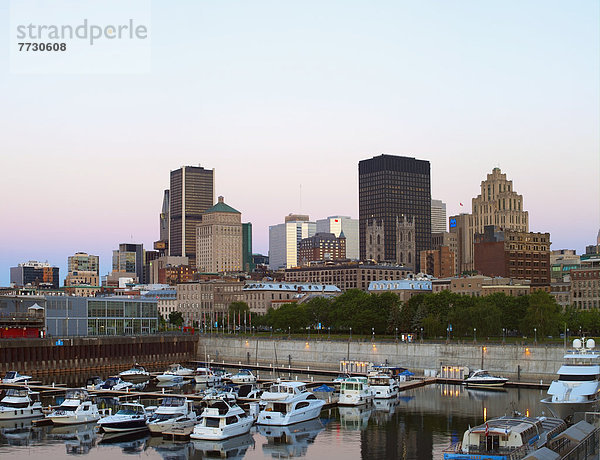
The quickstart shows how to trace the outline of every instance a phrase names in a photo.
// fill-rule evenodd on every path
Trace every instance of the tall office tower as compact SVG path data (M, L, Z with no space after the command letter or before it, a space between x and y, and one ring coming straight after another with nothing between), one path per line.
M154 242L154 249L159 252L160 257L164 256L168 254L169 230L169 212L170 190L165 190L164 192L161 212L159 215L159 240Z
M333 233L338 239L342 231L346 239L346 258L354 260L359 260L360 256L359 249L359 221L348 216L330 216L316 221L316 233Z
M457 275L474 270L473 250L474 238L472 231L472 220L473 216L470 214L464 213L449 217L449 232L455 236L456 244L456 267Z
M145 259L144 254L143 244L123 243L119 245L119 250L113 250L112 269L113 273L135 273L138 279L138 282L145 283L144 268Z
M47 262L30 261L23 263L19 263L17 267L10 267L10 283L19 286L34 285L42 287L48 287L58 289L59 285L59 268L52 266Z
M397 258L397 250L396 219L401 216L413 219L415 226L415 238L416 252L415 257L416 269L419 270L419 252L431 248L431 202L430 179L430 163L425 160L418 160L413 158L388 155L382 155L359 162L359 209L360 255L361 259L368 259L366 240L368 222L374 219L382 222L384 238L383 244L384 248L383 261L396 262Z
M472 199L472 213L473 217L472 226L472 234L483 234L485 226L491 225L496 226L504 230L514 230L520 232L529 232L528 216L528 212L523 210L523 197L514 191L512 181L506 180L506 174L501 173L501 169L496 167L492 169L492 173L487 175L487 179L481 182L481 194Z
M196 245L196 266L200 272L222 273L227 272L242 272L242 232L241 213L225 203L223 197L219 196L217 203L203 213L202 220L197 226Z
M92 271L99 275L99 256L95 255L88 254L83 252L78 252L74 255L68 257L68 272L71 273L75 271Z
M249 223L242 223L242 268L244 272L250 273L254 271L255 266L253 262L252 253L252 223L248 222Z
M169 232L168 255L173 256L184 256L189 258L189 264L196 267L196 226L202 221L202 214L214 205L214 169L210 170L199 166L184 166L179 169L170 172L169 216Z
M431 199L431 232L433 233L446 232L446 204L440 200Z
M284 223L269 227L269 269L276 270L282 268L291 268L299 265L298 254L298 247L301 240L315 235L316 231L316 222L309 222L309 216L289 214L285 219Z

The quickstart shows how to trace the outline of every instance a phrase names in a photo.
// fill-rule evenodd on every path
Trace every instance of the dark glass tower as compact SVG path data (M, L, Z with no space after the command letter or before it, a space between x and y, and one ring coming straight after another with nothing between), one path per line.
M168 248L170 256L185 256L189 258L189 264L194 267L196 263L196 225L202 221L202 213L214 205L214 170L193 166L185 166L170 173L169 216L169 241Z
M418 160L414 158L388 155L382 155L359 162L359 212L360 256L362 260L366 260L366 232L367 222L373 218L384 223L384 260L390 262L397 262L396 251L397 245L396 224L398 216L407 216L415 219L416 268L419 269L419 252L431 248L431 208L430 163L425 160Z

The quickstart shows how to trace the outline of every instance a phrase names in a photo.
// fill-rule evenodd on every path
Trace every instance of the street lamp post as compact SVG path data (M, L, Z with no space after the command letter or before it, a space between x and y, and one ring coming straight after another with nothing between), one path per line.
M398 327L396 327L395 330L395 340L397 344L398 341Z
M292 327L288 326L288 339L292 338L291 337L291 328Z
M505 342L505 337L506 329L504 328L502 328L502 335L503 333L502 340L503 345Z
M537 328L534 327L534 343L537 344Z
M422 327L420 328L421 336L421 343L423 343L423 338L424 338L423 336L424 328Z
M350 329L350 333L349 340L353 339L352 338L352 327L348 328Z
M372 327L372 342L374 341L375 337L374 327Z
M332 327L328 326L328 339L330 339L331 328Z
M476 330L478 329L474 328L473 327L474 335L474 343L476 343Z

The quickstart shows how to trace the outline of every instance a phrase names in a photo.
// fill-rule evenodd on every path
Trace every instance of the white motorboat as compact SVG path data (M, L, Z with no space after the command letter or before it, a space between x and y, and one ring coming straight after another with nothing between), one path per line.
M8 388L4 397L0 402L0 420L9 420L27 418L38 417L43 416L39 392L34 392L27 388Z
M162 374L161 374L156 377L159 382L174 381L174 382L181 381L186 377L190 378L194 376L194 371L191 369L183 367L181 364L171 364L167 370Z
M119 377L108 377L103 383L99 385L96 389L121 391L123 390L130 389L135 385L131 382L127 382L123 380Z
M465 379L464 384L468 387L495 388L500 388L504 386L508 380L508 378L497 376L491 375L487 370L479 369L474 371Z
M244 384L239 387L237 391L237 396L239 400L239 398L252 399L259 399L263 393L262 389L258 388L256 384Z
M5 376L2 380L2 383L6 384L25 383L30 380L32 379L32 377L27 375L22 375L17 372L17 371L8 371Z
M213 400L204 410L200 417L200 422L194 428L193 433L189 436L193 439L210 440L222 440L249 433L250 429L256 419L248 414L235 403L226 402L225 400Z
M187 400L185 396L170 396L163 398L161 406L158 407L147 421L147 426L152 435L158 435L176 428L184 428L194 426L197 422L197 416L192 406L192 402Z
M566 424L562 419L556 418L538 417L534 418L521 416L504 416L488 420L484 423L473 428L469 427L464 433L462 441L454 444L444 452L443 460L479 460L484 459L511 460L523 458L528 454L544 446L546 442L552 439L566 429ZM534 458L558 458L561 456L553 457L541 457L535 456Z
M149 380L151 376L144 367L136 363L133 367L120 373L119 372L119 377L127 381L135 381L139 382Z
M390 375L386 373L373 372L368 374L368 384L371 388L375 399L384 399L395 398L398 396L400 389L398 382Z
M87 390L83 389L67 389L64 401L60 406L46 416L55 424L75 424L93 422L98 421L101 416L96 404L91 401Z
M368 379L365 377L349 377L340 383L340 394L338 404L342 406L355 406L372 403L374 398L374 393L368 384Z
M594 350L596 342L592 339L585 340L585 338L573 340L573 350L564 355L564 364L558 369L559 379L552 382L547 392L549 396L540 402L546 405L554 416L564 419L571 417L576 413L597 410L600 399L600 353Z
M148 418L145 407L141 404L137 403L123 403L116 414L101 418L98 422L98 426L105 432L124 432L141 431L147 429L146 423Z
M229 378L231 382L235 384L239 384L256 383L256 377L250 370L246 369L240 369L238 373L234 374Z
M203 367L198 367L194 373L194 379L197 384L202 384L213 385L221 381L221 377L215 374L212 369Z
M284 426L313 419L319 416L321 409L325 403L323 400L318 399L310 392L306 389L306 385L302 382L282 382L273 385L261 395L261 403L264 404L264 408L259 414L257 424Z
M308 447L313 444L318 434L325 428L320 419L316 418L311 420L299 423L292 426L270 426L258 425L258 433L267 438L267 443L263 444L262 448L264 454L272 458L293 458L306 456Z

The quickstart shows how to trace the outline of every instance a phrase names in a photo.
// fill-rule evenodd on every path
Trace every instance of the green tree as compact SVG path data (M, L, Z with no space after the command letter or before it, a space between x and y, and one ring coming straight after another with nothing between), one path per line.
M178 311L174 311L169 314L169 323L173 325L178 327L182 326L184 321L182 313Z
M534 333L534 327L537 331L538 337L542 336L556 334L559 330L561 321L560 308L553 297L549 294L543 291L536 291L528 296L528 305L526 313L521 322L521 331L530 335Z

